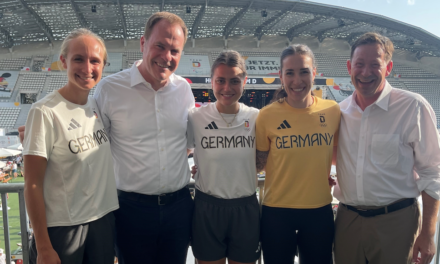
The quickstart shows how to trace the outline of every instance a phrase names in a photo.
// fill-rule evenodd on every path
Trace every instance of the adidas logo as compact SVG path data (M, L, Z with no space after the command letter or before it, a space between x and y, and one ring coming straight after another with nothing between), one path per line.
M214 121L210 123L210 125L209 123L207 127L204 128L207 129L218 129L218 128Z
M69 125L68 130L72 130L77 128L82 126L77 122L77 121L72 118L71 121L71 123Z
M289 124L285 119L277 129L279 129L277 130L291 128L290 124Z

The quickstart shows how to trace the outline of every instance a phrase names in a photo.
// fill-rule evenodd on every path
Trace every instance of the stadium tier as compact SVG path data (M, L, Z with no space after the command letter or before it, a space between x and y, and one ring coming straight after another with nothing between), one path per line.
M27 61L31 58L17 58L15 59L5 59L0 61L0 70L21 70L24 66L25 68Z
M29 73L27 72L20 75L17 84L20 91L27 91L32 90L37 92L41 91L44 87L46 78L46 74L34 73Z
M0 117L1 115L0 122L0 128L13 128L20 113L21 108L15 107L0 107Z
M62 87L68 81L64 73L59 71L59 51L61 42L68 32L76 28L87 26L104 38L108 51L108 58L103 77L130 67L143 56L139 49L139 43L147 17L158 11L167 11L179 15L188 26L188 38L176 73L186 78L191 85L197 102L202 103L215 101L211 88L210 72L212 63L222 50L231 49L239 51L245 59L249 78L241 102L260 108L269 103L274 92L280 85L278 74L280 67L279 56L286 45L297 43L308 45L315 53L317 69L315 88L320 96L337 101L342 101L353 93L354 89L347 71L347 61L350 55L350 47L356 38L365 32L374 31L386 35L395 43L394 66L388 81L394 87L419 93L431 103L436 113L440 115L440 39L420 28L379 15L306 1L271 1L269 6L267 0L241 1L224 0L214 1L187 0L183 1L131 1L127 0L111 1L94 5L96 12L91 12L89 6L77 0L61 1L24 0L26 7L16 1L7 1L0 6L3 11L0 21L0 106L24 109L12 127L16 127L24 122L29 104ZM0 116L0 121L8 117Z
M0 92L0 97L3 103L12 103L18 101L23 105L42 98L47 94L62 87L67 81L67 77L64 72L54 71L41 71L41 67L56 63L57 55L51 61L48 56L36 55L26 59L33 62L31 66L32 71L11 72L17 76L15 83L12 77L8 78L9 82L8 87L9 92ZM275 81L278 77L280 52L240 51L247 63L249 78L246 91L241 101L249 105L260 108L269 103L275 89L279 88L279 81ZM353 93L354 89L347 71L346 65L349 54L331 54L320 52L315 52L318 69L316 78L321 80L314 86L322 91L322 97L340 102ZM393 72L387 80L394 87L407 90L421 94L430 102L438 116L440 116L440 78L434 74L405 62L395 62ZM216 101L210 89L210 69L212 62L221 51L213 50L204 52L183 52L179 67L176 73L187 78L191 84L197 102L202 103ZM136 50L120 52L109 52L109 62L104 77L121 69L128 68L136 61L142 58L142 53ZM12 127L17 127L22 124L9 116L1 116L0 120ZM7 71L3 72L0 73L9 76ZM270 68L266 68L267 64L271 64ZM95 88L91 92L92 96ZM401 75L397 76L398 71ZM16 108L20 109L21 105Z

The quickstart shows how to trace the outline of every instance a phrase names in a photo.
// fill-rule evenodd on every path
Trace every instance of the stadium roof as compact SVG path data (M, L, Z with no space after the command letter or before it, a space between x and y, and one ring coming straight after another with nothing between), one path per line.
M0 5L0 45L9 48L14 46L38 41L51 43L64 38L69 31L81 27L88 27L106 39L137 39L141 37L146 20L152 14L162 10L174 13L182 17L189 29L189 38L201 38L222 36L226 39L235 35L247 35L254 36L259 40L266 35L284 35L290 40L299 36L314 36L321 42L326 38L341 39L351 43L361 34L370 31L376 31L389 37L398 49L408 50L415 53L418 58L426 56L440 56L440 38L420 28L379 15L340 7L298 0L162 0L1 0Z

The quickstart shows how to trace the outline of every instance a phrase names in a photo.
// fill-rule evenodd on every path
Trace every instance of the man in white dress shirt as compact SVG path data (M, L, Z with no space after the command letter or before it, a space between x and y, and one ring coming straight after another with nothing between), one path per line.
M185 79L173 73L178 66L187 36L187 29L182 19L171 13L162 12L151 15L146 25L145 32L140 41L143 60L134 63L131 68L107 77L100 82L94 96L100 109L106 130L111 139L111 148L114 161L115 173L119 199L120 209L115 212L117 237L116 242L117 255L121 264L128 263L181 264L185 263L190 237L193 203L187 185L190 179L190 173L187 161L186 136L188 110L194 107L194 99L190 86Z
M337 151L337 169L338 185L335 189L335 197L340 201L335 226L335 264L390 264L411 263L417 259L420 253L419 263L430 263L435 253L434 237L440 196L440 147L435 114L428 102L420 95L408 91L392 88L385 78L391 73L393 65L391 58L394 50L392 42L387 38L375 33L366 33L353 44L350 59L347 63L347 68L356 91L339 105L342 114ZM422 224L420 220L420 213L416 199L422 194L423 208Z

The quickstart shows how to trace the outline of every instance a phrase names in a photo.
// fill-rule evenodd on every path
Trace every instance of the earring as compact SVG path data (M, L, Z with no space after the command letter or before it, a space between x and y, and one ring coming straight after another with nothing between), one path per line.
M283 91L284 89L284 84L282 82L282 87L281 87Z

